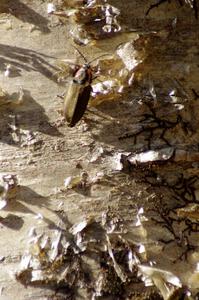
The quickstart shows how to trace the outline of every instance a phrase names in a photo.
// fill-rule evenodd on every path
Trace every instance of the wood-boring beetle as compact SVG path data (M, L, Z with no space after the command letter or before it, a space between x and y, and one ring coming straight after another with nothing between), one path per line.
M87 60L83 54L75 47L75 48L84 60L86 64L84 64L77 69L74 74L72 81L69 86L66 94L64 98L64 104L63 113L69 127L74 127L80 120L84 114L86 110L89 100L92 89L91 82L92 84L93 76L93 71L91 65L92 62L97 59L103 56L107 55L108 54L101 55L94 59L89 62Z

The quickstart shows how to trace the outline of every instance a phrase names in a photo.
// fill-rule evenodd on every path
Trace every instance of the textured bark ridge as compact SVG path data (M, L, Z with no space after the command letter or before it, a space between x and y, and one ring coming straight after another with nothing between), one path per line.
M1 212L0 263L0 293L2 299L12 299L17 296L19 300L42 299L165 299L197 299L199 274L198 269L199 191L199 101L199 64L198 60L199 38L197 1L162 1L72 0L68 1L60 0L49 2L42 0L10 0L0 2L0 113L0 206ZM69 128L63 118L63 108L64 98L69 89L72 78L84 61L82 55L91 63L93 80L90 98L87 109L81 120L73 128Z

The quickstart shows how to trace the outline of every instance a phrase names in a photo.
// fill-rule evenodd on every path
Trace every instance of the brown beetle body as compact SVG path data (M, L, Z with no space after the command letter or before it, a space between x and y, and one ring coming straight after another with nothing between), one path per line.
M63 108L64 115L69 127L73 127L74 126L79 122L83 115L86 110L92 90L92 88L91 84L93 79L93 74L92 76L93 71L90 64L95 60L103 56L107 56L107 54L105 54L101 55L94 59L89 62L87 60L84 56L78 49L74 47L80 55L81 55L85 62L82 66L77 69L75 73L72 81L65 96L64 101L64 110Z
M75 126L77 122L81 119L87 107L90 96L92 89L91 85L92 81L92 72L91 68L89 64L84 64L82 67L77 70L65 96L64 103L64 116L67 122L68 122L68 126L71 127Z

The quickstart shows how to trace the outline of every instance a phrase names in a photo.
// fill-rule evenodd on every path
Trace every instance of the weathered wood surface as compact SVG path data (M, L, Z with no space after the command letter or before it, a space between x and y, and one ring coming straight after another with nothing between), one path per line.
M192 275L198 261L197 212L190 221L187 211L183 214L182 207L199 201L198 138L198 106L199 80L198 53L199 35L198 22L194 17L194 12L186 5L181 7L178 2L166 3L154 8L146 18L145 14L152 1L108 1L120 10L123 33L104 39L100 39L94 44L80 47L85 55L91 58L104 53L115 53L116 47L121 43L134 41L134 47L142 61L133 69L134 77L133 82L116 101L106 101L97 107L98 115L88 113L81 123L71 129L66 126L60 113L64 100L56 96L66 91L66 86L57 83L55 74L57 70L57 58L75 58L70 31L70 23L61 24L55 16L48 17L46 8L47 2L38 0L26 1L14 1L2 2L0 21L0 78L1 88L9 94L12 103L5 103L2 98L0 125L0 157L1 177L8 174L17 175L19 185L16 190L16 197L8 201L7 206L1 210L0 261L0 283L1 299L16 299L22 300L33 299L70 299L71 295L65 298L54 298L55 292L42 286L24 286L14 277L19 268L21 257L27 249L30 238L29 233L33 228L39 233L52 234L53 230L66 229L88 217L100 218L101 214L109 208L112 214L121 217L127 229L126 238L146 247L145 262L154 261L159 268L172 272L196 294L198 287ZM140 166L139 160L135 165L119 170L115 167L117 155L159 149L172 146L175 153L171 160ZM86 190L66 189L63 184L66 177L80 175L83 171L88 173L89 180L95 182ZM133 285L128 287L130 299L146 298L141 284ZM139 207L143 207L148 219L141 228L134 225ZM92 297L83 289L75 299ZM11 66L10 76L6 77L4 72L9 63ZM110 291L110 299L122 299L121 294L112 295ZM23 98L20 103L16 103L20 96L19 90L23 88ZM94 181L96 176L102 179ZM166 245L163 241L172 241ZM62 220L63 211L66 218ZM184 254L188 255L186 262Z

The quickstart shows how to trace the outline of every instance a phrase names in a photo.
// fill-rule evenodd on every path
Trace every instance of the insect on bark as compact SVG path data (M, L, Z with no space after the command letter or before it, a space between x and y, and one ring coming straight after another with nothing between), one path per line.
M93 78L93 71L91 65L92 62L100 57L107 55L107 54L102 55L94 59L89 62L87 60L81 52L76 48L75 48L85 61L85 62L86 63L79 67L75 73L64 98L64 104L63 113L69 127L74 127L80 120L84 114L86 110L92 90L92 86L91 85Z

